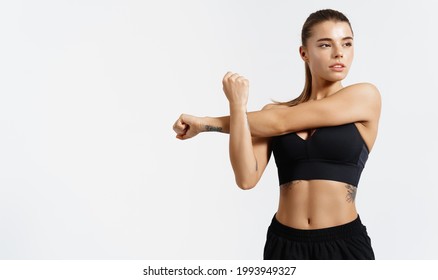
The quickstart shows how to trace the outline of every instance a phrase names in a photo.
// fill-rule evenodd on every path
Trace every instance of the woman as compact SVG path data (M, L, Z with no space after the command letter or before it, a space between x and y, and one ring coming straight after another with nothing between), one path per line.
M188 139L203 131L218 131L230 134L229 153L237 185L243 189L251 189L257 184L273 152L277 166L280 185L279 207L268 229L263 259L375 259L374 254L366 228L361 222L355 206L355 198L360 176L377 135L381 106L380 92L371 83L360 83L343 87L341 81L346 77L352 63L354 53L353 33L349 20L340 12L327 9L311 13L302 27L302 46L298 49L305 64L306 84L300 96L288 102L277 102L264 106L261 111L247 113L246 109L249 87L249 81L236 73L227 72L223 79L223 89L229 102L230 116L214 118L201 118L184 114L173 124L178 139Z

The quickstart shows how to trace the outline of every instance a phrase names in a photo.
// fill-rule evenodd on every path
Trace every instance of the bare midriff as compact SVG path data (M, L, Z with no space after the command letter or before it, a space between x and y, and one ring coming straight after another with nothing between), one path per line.
M280 196L279 205L276 217L279 222L287 226L299 229L318 229L336 226L348 223L357 218L357 212L355 204L356 187L345 183L327 180L296 180L280 186Z

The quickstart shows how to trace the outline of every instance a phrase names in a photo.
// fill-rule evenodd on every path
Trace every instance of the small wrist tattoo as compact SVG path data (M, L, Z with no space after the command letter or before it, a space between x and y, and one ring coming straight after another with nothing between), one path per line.
M205 125L205 131L209 131L222 132L223 128L222 130L222 127L213 126L207 125Z

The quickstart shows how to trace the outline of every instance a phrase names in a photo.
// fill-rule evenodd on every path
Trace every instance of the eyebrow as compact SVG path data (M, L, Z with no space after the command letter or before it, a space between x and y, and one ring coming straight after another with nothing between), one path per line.
M316 42L325 41L333 41L333 39L329 38L321 38L316 41ZM347 40L349 39L353 40L353 37L349 36L347 37L342 38L342 40Z

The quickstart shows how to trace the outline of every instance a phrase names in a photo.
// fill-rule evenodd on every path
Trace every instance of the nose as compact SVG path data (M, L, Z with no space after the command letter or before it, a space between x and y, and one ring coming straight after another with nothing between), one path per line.
M342 48L338 46L334 48L334 57L337 58L342 58L343 56Z

